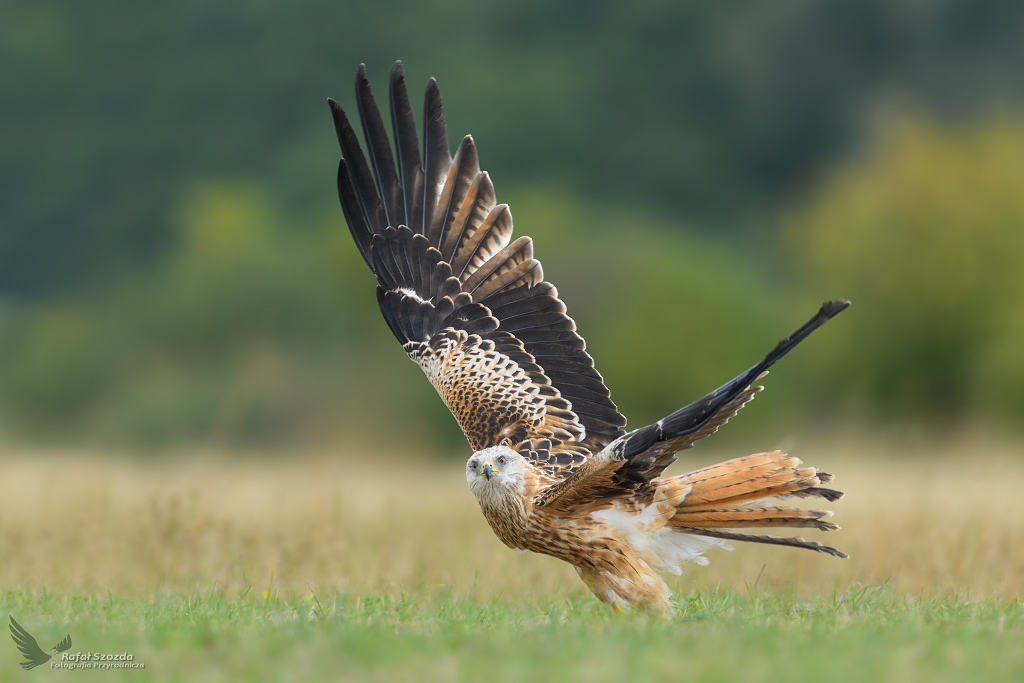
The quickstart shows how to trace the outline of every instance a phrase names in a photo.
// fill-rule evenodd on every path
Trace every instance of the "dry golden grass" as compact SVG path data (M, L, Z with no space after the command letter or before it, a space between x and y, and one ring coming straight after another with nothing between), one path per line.
M451 587L456 595L483 598L562 593L579 598L588 594L570 567L549 558L510 551L493 537L464 483L461 461L422 463L410 457L348 457L239 458L207 453L157 460L105 457L92 453L42 453L7 450L0 453L0 582L2 589L97 590L134 594L220 589L230 593L246 590L380 592ZM806 536L828 541L852 554L850 561L789 549L742 545L732 553L712 551L710 567L692 567L670 583L682 593L718 587L743 591L751 584L802 594L826 594L858 582L867 585L888 581L895 589L912 593L1020 596L1024 591L1024 462L1018 447L966 444L899 454L877 444L848 441L842 451L806 445L792 451L807 463L835 473L847 497L833 506L842 531L827 536L813 531ZM683 460L694 467L727 454L703 449Z

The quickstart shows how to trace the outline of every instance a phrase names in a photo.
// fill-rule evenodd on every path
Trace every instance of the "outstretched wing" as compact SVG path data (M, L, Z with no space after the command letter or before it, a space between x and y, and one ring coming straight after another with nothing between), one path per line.
M27 661L20 663L23 669L29 670L51 659L50 655L41 650L37 643L36 639L30 634L11 616L9 616L9 627L12 634L12 638L18 649L23 655Z
M57 653L66 652L72 645L72 640L70 635L68 634L53 648Z
M533 242L526 236L512 241L512 220L508 205L498 204L489 175L481 171L473 139L467 135L451 157L439 91L433 78L426 85L422 155L400 61L395 63L390 76L389 99L394 151L361 64L356 75L356 100L368 154L364 155L349 120L337 102L329 100L343 157L339 165L338 188L342 208L356 244L378 281L377 297L384 319L409 356L420 365L457 420L475 451L507 440L552 473L560 476L621 435L625 424L554 286L544 281L541 265L533 256Z
M696 441L712 434L732 417L764 387L751 384L766 374L769 368L815 330L850 305L850 301L836 300L824 303L815 316L788 337L784 339L760 362L710 393L653 424L630 432L617 439L568 477L542 491L533 502L537 505L550 506L557 501L562 505L569 506L577 502L634 493L659 475L677 459L675 453L693 446Z

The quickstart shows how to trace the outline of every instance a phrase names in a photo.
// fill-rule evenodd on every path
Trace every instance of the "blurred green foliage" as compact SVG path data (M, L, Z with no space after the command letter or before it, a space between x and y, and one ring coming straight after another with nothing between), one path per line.
M351 110L351 73L364 60L380 97L390 62L402 57L414 95L431 74L441 81L452 142L471 131L519 234L532 234L549 279L558 285L619 405L634 426L659 417L744 370L828 297L849 296L856 307L807 342L769 383L774 398L746 409L741 425L757 425L786 412L826 414L851 405L903 416L995 413L1017 419L1024 413L1024 297L1021 284L1021 127L1010 115L983 125L969 123L999 102L1011 112L1024 91L1024 5L1006 1L925 3L875 0L692 3L474 2L463 0L268 3L227 0L158 4L11 0L0 5L0 428L9 435L153 444L214 440L262 444L393 431L447 446L465 447L452 418L388 333L373 302L373 281L344 228L333 190L338 151L324 100L330 94ZM856 162L866 130L893 111L929 111L894 127Z
M742 255L730 242L706 237L649 215L575 200L561 188L514 189L501 197L512 204L518 233L534 236L547 278L557 284L617 402L635 426L658 418L745 369L806 318L823 298L843 295L857 302L853 310L815 335L768 381L773 400L755 402L740 422L748 429L792 411L827 415L841 407L878 407L896 416L973 415L990 408L1004 417L1020 417L1024 374L1024 277L1023 124L1009 118L976 128L957 128L908 119L891 126L862 159L831 172L811 201L788 217L784 254L794 267L781 269L775 256ZM378 430L455 449L463 443L453 420L420 373L395 343L376 310L372 280L336 210L302 225L290 224L259 184L210 181L193 185L176 213L181 237L178 248L147 273L126 275L112 288L50 303L8 302L0 311L0 410L11 433L159 445L185 440L261 444L346 436L370 440Z
M111 284L125 270L147 270L177 245L176 211L197 179L254 180L274 196L288 222L305 223L331 206L337 151L324 100L329 94L348 106L354 67L365 61L379 88L393 59L405 59L411 91L418 94L429 75L439 78L454 139L472 131L498 188L556 182L585 201L601 199L694 225L735 230L749 214L774 206L822 167L856 146L866 119L879 105L917 103L953 116L969 115L996 98L1019 100L1024 88L1024 5L1012 0L831 0L695 2L579 0L371 0L267 2L263 0L187 0L171 3L134 3L121 0L4 0L0 13L0 292L37 297Z
M970 128L954 127L927 120L905 119L891 123L862 159L831 173L810 205L793 217L789 231L796 258L814 281L852 298L857 304L857 323L842 326L826 377L837 386L859 387L874 406L900 414L936 414L950 416L996 412L1001 417L1024 414L1024 118L1005 115Z
M99 296L86 296L61 304L8 305L0 314L0 410L14 432L160 445L185 440L267 443L361 433L369 440L378 428L455 446L462 438L446 409L391 336L377 311L372 278L336 214L297 231L284 229L277 209L261 201L259 188L214 182L193 187L180 211L182 246L149 274L131 277ZM511 193L519 232L534 235L549 279L558 284L616 398L635 420L653 420L755 362L798 318L779 323L785 308L755 272L724 245L665 229L647 217L597 210L549 189Z

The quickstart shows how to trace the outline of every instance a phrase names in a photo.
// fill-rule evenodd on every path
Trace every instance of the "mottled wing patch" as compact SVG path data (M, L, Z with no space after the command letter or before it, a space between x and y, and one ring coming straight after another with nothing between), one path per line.
M590 451L584 446L570 442L553 442L549 439L530 439L515 444L516 450L527 459L557 479L563 479L578 470L591 456Z
M421 367L431 383L455 417L474 450L480 450L517 435L523 437L542 425L545 416L544 401L537 387L515 361L496 351L494 342L462 330L446 329L425 343L410 342L404 347L409 356Z
M505 441L515 446L538 467L555 477L585 461L590 452L573 442L584 431L570 411L550 409L549 400L559 398L549 385L537 381L515 360L501 351L494 340L449 327L436 334L427 342L408 342L404 347L409 356L420 366L456 419L474 450L479 450Z

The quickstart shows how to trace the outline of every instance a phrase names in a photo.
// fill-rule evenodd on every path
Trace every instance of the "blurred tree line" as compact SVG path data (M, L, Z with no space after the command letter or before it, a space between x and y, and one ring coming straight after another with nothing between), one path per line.
M161 5L103 1L88 3L10 0L0 5L0 378L0 425L8 434L164 444L187 439L268 442L351 433L358 426L406 425L406 436L458 443L452 419L378 319L370 276L352 246L333 195L337 149L324 100L330 94L349 107L353 66L365 60L380 100L390 61L403 58L414 94L431 74L440 81L452 140L473 132L502 201L510 202L518 233L534 236L549 279L558 285L617 401L635 425L660 416L747 367L829 296L854 298L854 308L811 340L770 382L772 401L758 401L743 422L755 425L788 410L825 414L843 409L897 417L1024 417L1024 203L1024 125L1016 110L1024 93L1024 6L1014 2L804 1L695 3L525 2L184 2Z

